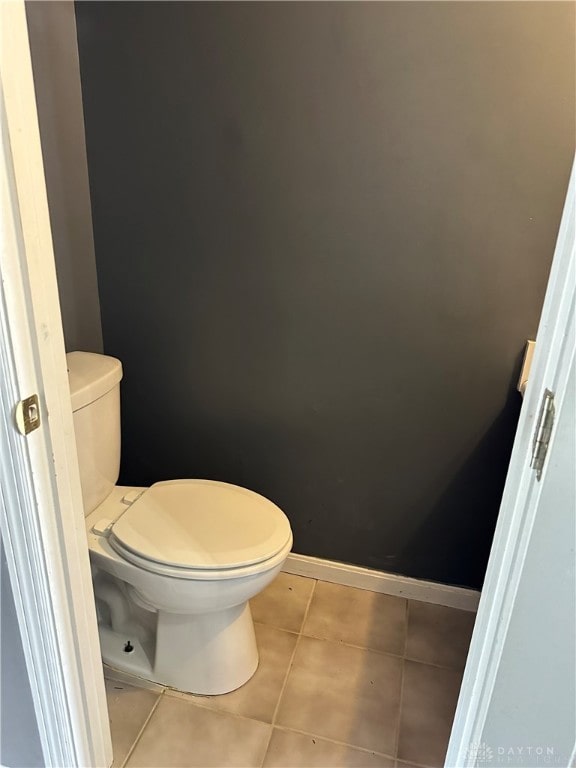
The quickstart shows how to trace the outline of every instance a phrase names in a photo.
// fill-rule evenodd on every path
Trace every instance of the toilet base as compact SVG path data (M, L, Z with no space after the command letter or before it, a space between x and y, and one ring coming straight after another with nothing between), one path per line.
M155 643L142 642L128 631L122 634L105 625L99 626L100 640L103 661L110 666L135 676L183 691L203 695L215 695L227 693L240 687L252 677L258 667L258 654L249 602L225 610L203 614L176 614L163 611L158 612Z

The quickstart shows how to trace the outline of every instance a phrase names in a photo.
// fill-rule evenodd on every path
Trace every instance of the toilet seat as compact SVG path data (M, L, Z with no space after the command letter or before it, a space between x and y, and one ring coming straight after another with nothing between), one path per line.
M125 559L146 570L183 579L213 579L241 577L259 572L264 562L268 568L275 559L284 559L292 544L291 528L285 514L274 504L259 494L231 484L206 480L175 480L155 484L144 491L113 524L108 536L109 545Z
M110 547L113 553L138 568L153 574L177 579L199 581L219 581L239 579L257 575L264 571L273 569L278 565L284 562L291 549L293 541L291 535L283 548L275 555L267 560L247 566L240 565L229 569L211 569L179 568L171 566L166 566L154 561L148 560L120 546L115 542L109 541Z

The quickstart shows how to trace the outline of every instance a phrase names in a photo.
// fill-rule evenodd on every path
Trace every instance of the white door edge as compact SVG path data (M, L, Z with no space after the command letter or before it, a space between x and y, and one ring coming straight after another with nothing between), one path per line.
M0 256L2 283L0 294L0 327L2 388L0 393L2 453L0 468L2 477L1 514L2 535L46 766L109 766L113 759L83 514L63 338L25 12L24 0L0 3L0 26L2 33L0 60L2 126ZM17 431L13 416L16 402L36 392L39 396L42 427L25 437Z
M576 298L576 265L575 242L576 194L575 165L573 165L549 281L539 326L533 362L521 412L490 556L446 759L445 765L465 768L476 765L476 751L479 746L503 649L512 608L528 547L541 485L534 480L534 471L530 467L532 439L540 409L542 395L545 387L553 389L560 408L565 393L570 366L574 357L574 317Z

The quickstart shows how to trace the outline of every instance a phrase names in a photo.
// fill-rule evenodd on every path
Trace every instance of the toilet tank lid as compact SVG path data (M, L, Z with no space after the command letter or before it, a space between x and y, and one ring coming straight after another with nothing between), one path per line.
M66 354L72 408L74 412L97 400L116 386L122 378L122 366L119 360L112 357L94 353L77 351Z

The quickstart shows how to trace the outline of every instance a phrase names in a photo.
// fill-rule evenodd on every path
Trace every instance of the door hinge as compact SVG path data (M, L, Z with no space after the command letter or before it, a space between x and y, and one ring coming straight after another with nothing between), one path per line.
M16 426L22 435L27 435L39 427L41 423L40 411L38 395L33 393L33 395L17 403L15 411L15 416Z
M554 393L547 389L544 390L537 424L534 436L531 462L530 467L536 471L536 477L539 481L542 475L542 471L547 453L553 426L555 413L554 402Z

